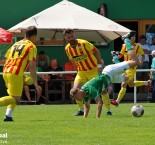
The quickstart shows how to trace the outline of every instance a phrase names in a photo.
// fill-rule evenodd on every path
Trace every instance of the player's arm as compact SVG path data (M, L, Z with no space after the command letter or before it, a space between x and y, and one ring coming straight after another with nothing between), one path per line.
M97 106L96 118L99 118L101 114L102 110L102 104L103 106L102 100L99 96L96 100Z
M139 60L139 66L143 66L142 65L145 59L145 55L142 55L142 58L140 62Z
M98 66L99 73L100 71L101 73L103 69L102 65L102 61L100 52L96 47L96 51L93 53L97 60Z
M85 102L84 105L84 118L88 118L87 117L89 113L90 107L90 103L89 102Z

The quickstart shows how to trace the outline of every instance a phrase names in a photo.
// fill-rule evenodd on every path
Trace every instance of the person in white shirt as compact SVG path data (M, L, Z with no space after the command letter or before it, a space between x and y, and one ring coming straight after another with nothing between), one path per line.
M155 50L155 35L152 39L152 45L150 47L151 51Z
M142 66L138 66L137 70L138 69L149 69L150 67L149 59L150 61L149 56L151 54L151 50L149 46L149 45L146 44L146 36L145 35L141 35L140 38L140 40L138 44L143 48L145 54L145 58ZM149 79L149 72L138 72L137 75L138 80L143 80L144 81ZM142 92L147 92L147 90L146 90L142 87L140 87L139 90L139 92L144 93ZM141 61L141 56L139 56L139 60Z

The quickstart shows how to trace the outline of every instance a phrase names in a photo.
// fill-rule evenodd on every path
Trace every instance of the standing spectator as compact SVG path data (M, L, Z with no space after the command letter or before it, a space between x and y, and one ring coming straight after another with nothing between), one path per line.
M140 38L140 42L138 44L142 47L144 51L145 57L143 64L140 66L139 65L137 69L149 69L150 68L149 65L149 54L151 53L151 49L150 48L146 43L146 36L145 35L141 35ZM145 81L149 79L149 73L147 72L138 72L137 75L138 80L142 80ZM139 90L139 92L144 93L142 92L147 92L147 88L145 87L140 87ZM139 60L141 61L142 58L139 54Z
M150 78L152 81L151 86L152 84L152 100L149 102L155 102L155 72L153 71L152 70L150 74ZM155 69L155 51L154 49L151 53L152 57L152 62L151 69Z
M12 117L12 113L17 103L19 103L23 88L23 80L24 72L28 64L29 64L29 70L34 82L35 87L38 93L39 93L38 83L37 83L36 64L36 57L37 51L36 46L32 43L35 42L37 34L37 28L33 26L31 26L26 29L25 38L22 40L15 43L7 52L5 56L7 59L4 65L3 72L3 77L5 81L7 88L8 88L7 91L9 95L10 96L7 96L0 98L0 106L7 106L6 115L4 119L4 121L13 121Z
M150 47L151 51L155 50L155 37L153 37L152 40L152 45Z
M81 86L90 80L98 75L98 73L102 71L103 67L102 67L100 51L92 44L85 40L81 39L76 39L74 35L74 31L71 29L66 29L64 33L67 44L68 43L66 47L65 48L66 53L69 59L77 68L77 74L75 78L73 88L81 88ZM109 96L107 92L104 92L103 96L102 94L103 103L105 99L109 101L106 101L105 105L107 109L107 115L112 115L112 114L110 110L110 101ZM84 113L84 106L83 101L80 101L76 100L76 104L77 103L79 107L79 111L74 115L76 116L83 115Z
M50 60L48 56L46 55L44 51L40 51L38 56L37 59L37 66L41 68L43 72L46 72L48 68L50 65Z

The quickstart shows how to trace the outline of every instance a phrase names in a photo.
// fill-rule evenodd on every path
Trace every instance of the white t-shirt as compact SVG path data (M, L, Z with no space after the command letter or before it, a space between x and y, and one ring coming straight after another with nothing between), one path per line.
M146 44L142 45L141 43L138 43L143 49L151 51L149 50L151 50L149 46ZM145 54L145 58L144 61L149 62L149 54ZM140 55L138 57L140 61L142 58L142 56Z
M151 45L150 47L151 51L155 50L155 45Z

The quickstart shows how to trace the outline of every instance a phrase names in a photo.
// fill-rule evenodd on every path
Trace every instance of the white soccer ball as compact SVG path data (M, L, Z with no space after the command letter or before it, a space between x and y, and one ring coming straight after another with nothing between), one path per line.
M135 117L141 117L144 113L144 109L141 105L138 104L134 105L131 109L131 114Z

